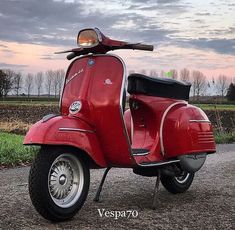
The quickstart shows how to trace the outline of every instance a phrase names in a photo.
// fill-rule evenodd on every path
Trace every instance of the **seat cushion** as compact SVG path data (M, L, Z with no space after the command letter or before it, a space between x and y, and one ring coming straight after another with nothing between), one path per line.
M127 90L129 94L142 94L152 96L164 97L169 98L184 100L188 100L189 99L189 95L191 84L179 81L169 78L153 78L140 74L130 74L128 78L128 88Z

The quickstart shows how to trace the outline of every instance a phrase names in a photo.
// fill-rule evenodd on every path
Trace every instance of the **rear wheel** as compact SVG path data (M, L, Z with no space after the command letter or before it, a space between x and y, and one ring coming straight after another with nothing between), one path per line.
M183 171L181 175L176 177L174 176L168 176L163 174L160 178L163 185L166 189L168 191L173 194L182 193L188 190L192 183L194 178L194 173L189 173L185 171Z
M29 192L32 203L38 212L45 218L52 221L63 221L72 218L80 209L83 205L86 199L88 193L90 180L89 168L85 163L83 158L77 153L70 149L55 147L42 147L31 167L29 175Z

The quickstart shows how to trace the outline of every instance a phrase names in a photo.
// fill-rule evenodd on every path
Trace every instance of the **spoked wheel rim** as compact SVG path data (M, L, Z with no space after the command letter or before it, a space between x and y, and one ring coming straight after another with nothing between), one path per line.
M175 177L175 179L178 183L183 184L187 181L190 175L191 174L187 172L183 172L181 176Z
M49 193L54 203L58 206L62 208L68 208L74 205L77 201L81 195L83 189L84 183L84 174L82 166L80 162L77 157L71 154L65 153L56 158L54 162L53 162L49 171L48 178L48 187Z

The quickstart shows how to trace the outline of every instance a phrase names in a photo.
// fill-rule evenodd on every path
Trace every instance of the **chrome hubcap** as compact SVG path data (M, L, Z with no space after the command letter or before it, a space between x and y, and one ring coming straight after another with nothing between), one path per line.
M83 188L84 182L84 176L82 166L79 160L74 156L70 154L62 154L53 162L48 175L48 187L50 195L55 204L63 208L67 208L72 206L79 198L81 194Z
M175 179L176 181L181 184L185 183L188 179L190 175L190 173L185 172L181 175L183 176L175 177Z
M60 176L59 181L60 185L64 185L66 181L66 179L67 179L65 175L61 175L63 176Z

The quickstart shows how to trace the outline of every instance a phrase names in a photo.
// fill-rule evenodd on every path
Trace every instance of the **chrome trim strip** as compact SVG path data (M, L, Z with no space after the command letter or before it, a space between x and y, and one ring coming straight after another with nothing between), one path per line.
M188 103L185 101L179 101L177 102L176 102L168 106L168 107L164 112L161 120L160 127L160 142L161 152L164 157L165 153L165 152L163 140L163 127L166 116L171 109L175 106L181 104L187 105Z
M163 162L154 163L146 164L148 165L139 164L139 166L144 167L148 167L159 166L168 164L175 163L179 162L181 160L173 160L169 161Z
M208 120L189 120L190 124L191 122L194 123L192 122L198 123L202 123L200 122L205 123L212 123Z
M125 84L126 86L127 75L126 66L123 60L118 55L112 54L106 54L102 56L111 56L112 56L116 58L122 63L123 69L123 77L121 89L120 94L120 113L122 120L124 130L124 134L126 138L128 146L129 152L129 153L131 157L130 159L131 159L135 162L132 152L131 147L131 143L127 130L126 125L124 119L124 114L122 106L122 102L124 89L126 90ZM102 55L94 55L96 56L100 56Z
M59 111L61 111L62 107L62 97L65 85L67 74L67 70L65 73L65 76L64 76L62 85L60 93L59 104Z
M83 132L90 133L94 133L96 132L92 130L88 130L75 128L61 127L63 128L59 128L59 131L68 131Z
M150 152L146 152L144 153L131 153L135 156L142 156L150 154L148 153Z
M97 35L99 42L102 42L102 36L101 31L97 28L92 29L95 30L96 34L97 32Z
M131 121L131 143L133 140L134 134L134 130L133 119L130 111Z

